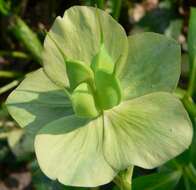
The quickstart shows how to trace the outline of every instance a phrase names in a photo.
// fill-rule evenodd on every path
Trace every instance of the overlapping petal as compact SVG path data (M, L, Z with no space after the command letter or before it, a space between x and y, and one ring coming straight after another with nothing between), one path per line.
M139 166L145 168L153 168L160 165L179 154L189 147L192 137L192 126L188 115L180 101L169 93L161 92L150 94L131 100L125 102L109 111L104 113L104 154L107 161L114 168L118 170L124 169L131 165Z
M27 75L20 85L11 93L6 102L9 112L12 116L18 123L22 127L26 127L26 126L30 127L33 132L35 132L48 123L64 116L69 115L73 113L70 102L68 99L64 90L58 87L47 78L42 69L40 69Z
M129 43L129 49L127 62L117 71L119 79L121 82L122 88L124 92L124 99L130 99L144 95L153 92L160 91L173 92L177 85L179 79L180 73L180 64L181 54L180 47L175 40L167 38L163 35L158 34L154 33L141 33L143 34L138 34L128 37Z
M170 94L164 92L160 92L142 96L142 97L127 101L112 109L104 112L104 118L100 117L94 120L81 119L74 116L70 116L62 118L51 123L42 128L36 137L35 146L38 161L44 173L52 179L57 179L62 183L66 185L81 186L91 187L104 184L112 180L116 173L126 168L131 165L136 165L145 168L153 168L176 156L189 147L192 137L192 127L187 113L179 100Z
M103 36L103 42L106 49L110 56L114 62L120 58L119 64L124 63L127 55L128 49L128 42L126 34L124 30L110 15L99 9L91 7L79 6L75 6L65 11L64 17L57 17L54 23L45 40L44 44L44 48L43 59L44 69L50 78L54 81L59 85L68 87L68 79L66 74L65 57L67 57L69 59L82 61L86 64L90 65L94 56L98 53L101 47L101 36ZM65 58L61 55L64 54Z
M78 118L75 116L68 116L55 121L45 126L41 129L36 137L35 142L35 148L38 161L43 172L52 179L58 179L62 183L66 185L77 186L92 187L107 183L111 181L115 177L116 173L106 161L103 155L102 145L103 141L103 131L104 129L102 117L89 121L85 119Z

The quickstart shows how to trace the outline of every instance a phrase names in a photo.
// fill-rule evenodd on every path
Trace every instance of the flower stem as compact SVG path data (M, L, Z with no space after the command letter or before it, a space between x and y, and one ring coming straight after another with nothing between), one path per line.
M182 100L183 103L190 116L194 118L195 116L196 118L196 106L193 101L192 98L185 95L183 99Z
M133 171L134 166L131 166L129 167L125 170L119 173L117 177L114 179L114 183L118 186L120 190L129 190L133 189L131 187Z
M189 82L188 86L187 93L185 93L183 99L182 97L182 101L185 107L189 114L192 118L196 117L196 106L193 100L193 96L196 91L196 84L195 86L196 82L196 55L193 62L192 70L191 68L191 70Z
M192 97L196 89L196 85L195 87L196 81L196 55L193 62L193 65L191 70L189 83L188 88L188 92L187 92L189 97Z
M23 75L21 73L10 71L0 71L0 77L3 78L12 78L17 77Z
M0 54L0 56L7 56L18 59L28 59L31 57L25 53L18 51L2 51L1 49Z
M104 9L104 4L105 4L104 0L97 0L97 4L98 8L103 9Z
M196 184L196 170L192 164L189 164L189 165L185 167L185 172L190 180L195 184Z
M117 21L119 18L122 4L122 0L113 0L112 3L112 15Z
M190 183L189 185L188 177L185 175L183 175L185 187L186 190L191 190Z
M18 85L20 81L19 80L15 80L10 83L0 88L0 95L8 91L9 90L10 90Z

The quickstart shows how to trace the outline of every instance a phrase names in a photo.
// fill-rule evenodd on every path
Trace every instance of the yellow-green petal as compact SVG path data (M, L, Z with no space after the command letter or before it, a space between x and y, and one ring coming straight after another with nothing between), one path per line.
M121 56L122 58L119 64L124 63L127 55L128 49L127 50L128 45L127 38L126 34L123 28L108 14L106 12L96 8L85 6L75 6L65 11L65 12L63 17L57 17L53 25L45 39L44 46L43 61L44 69L48 76L57 84L66 87L70 86L66 72L65 58L73 60L81 61L88 65L90 65L94 56L98 53L101 47L101 41L104 45L109 55L114 62ZM104 38L101 40L101 36Z
M144 33L133 35L128 37L129 43L129 51L127 61L122 67L117 70L117 74L121 82L122 90L123 88L124 99L130 99L144 95L149 93L161 91L169 92L173 92L175 89L179 80L180 72L181 55L180 46L175 40L168 38L163 35L152 33Z
M69 116L55 121L45 126L39 132L36 137L35 142L35 149L39 165L44 173L50 178L54 180L56 179L60 182L65 185L74 186L89 187L93 187L108 183L113 179L116 174L114 171L106 161L103 155L102 145L103 139L103 121L101 117L94 120L89 120L78 118L74 116Z
M21 83L9 96L6 103L8 110L11 115L17 122L22 128L27 126L31 128L31 130L35 132L43 126L52 121L62 117L73 113L70 102L67 97L65 91L57 86L52 82L48 78L45 74L42 69L40 69L27 75Z
M160 92L156 93L152 93L132 100L126 101L109 111L104 113L104 156L114 169L120 170L124 169L131 165L139 166L145 168L153 168L162 164L178 155L187 149L191 143L193 133L192 129L192 125L188 115L181 102L177 98L170 94L165 92Z

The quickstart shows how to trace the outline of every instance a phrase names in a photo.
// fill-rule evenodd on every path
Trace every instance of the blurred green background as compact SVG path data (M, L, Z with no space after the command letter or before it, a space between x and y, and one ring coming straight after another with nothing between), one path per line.
M0 190L73 190L82 188L73 188L62 186L58 183L50 180L43 175L38 166L35 157L33 147L33 139L30 132L20 129L8 114L4 104L6 98L9 94L20 82L26 74L40 67L42 63L41 55L43 42L46 32L51 26L54 20L57 15L62 15L66 9L74 5L82 5L95 6L106 11L119 21L129 35L140 32L151 31L163 34L167 36L175 39L181 44L182 50L182 71L178 89L175 94L181 99L190 115L194 127L196 124L196 108L195 103L196 97L194 92L191 100L185 98L192 71L189 56L187 39L190 8L196 6L196 0L80 0L0 0ZM134 172L133 190L196 190L196 140L194 139L192 146L189 150L180 156L161 167L153 170L144 170L137 167ZM112 183L100 188L102 189L112 189L115 184ZM196 28L195 30L195 40L196 38Z

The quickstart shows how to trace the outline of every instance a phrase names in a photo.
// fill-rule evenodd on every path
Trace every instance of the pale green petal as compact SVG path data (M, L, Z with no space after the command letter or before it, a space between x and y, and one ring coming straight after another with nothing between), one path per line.
M102 118L98 118L94 120L90 121L73 116L69 116L55 121L47 125L41 129L35 140L35 148L38 161L40 166L42 170L49 178L54 179L58 179L62 183L66 185L74 186L78 186L91 187L101 185L110 182L116 174L113 170L104 159L102 151L103 131L103 122Z
M106 50L114 63L121 56L121 60L119 64L123 63L126 59L128 48L127 36L124 30L110 15L103 11L92 7L82 6L75 6L65 11L64 17L57 17L50 31L45 40L44 45L44 51L43 55L44 61L44 69L51 79L59 85L65 86L69 86L68 79L66 74L66 70L65 63L62 53L69 59L82 61L89 65L91 64L93 58L99 51L101 47L100 45L101 39L101 30L103 34L103 42Z
M71 105L64 91L58 87L47 78L42 69L36 71L27 75L25 79L21 83L9 96L6 103L10 114L18 123L22 127L26 127L26 126L30 127L34 131L35 131L44 125L52 121L72 113Z
M106 159L114 169L124 169L131 165L139 166L145 168L153 168L158 166L178 155L188 148L191 142L192 136L192 125L187 113L179 100L170 94L165 92L161 92L157 93L154 93L127 101L109 111L104 113L104 154Z
M159 34L153 33L144 33L131 36L128 37L129 43L129 49L128 58L126 64L122 67L118 71L119 80L121 81L122 89L124 89L124 99L130 99L144 95L152 92L161 91L172 92L176 87L179 79L180 73L180 47L175 40L171 39Z

